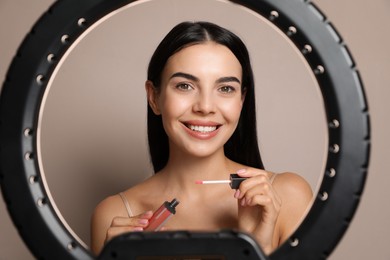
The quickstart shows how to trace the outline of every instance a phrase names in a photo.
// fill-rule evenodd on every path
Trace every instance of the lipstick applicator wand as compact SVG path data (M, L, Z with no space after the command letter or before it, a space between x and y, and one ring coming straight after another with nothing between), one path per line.
M230 174L230 179L228 180L198 180L194 183L199 184L230 184L231 189L238 189L242 181L246 180L248 178L246 177L241 177L237 174Z

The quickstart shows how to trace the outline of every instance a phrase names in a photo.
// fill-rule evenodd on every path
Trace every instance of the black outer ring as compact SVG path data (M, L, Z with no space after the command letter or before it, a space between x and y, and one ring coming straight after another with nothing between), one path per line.
M298 0L234 0L235 3L248 7L271 21L285 33L302 53L315 74L323 95L329 126L329 149L324 177L317 197L308 215L289 241L284 244L269 257L272 259L309 259L326 258L332 251L346 230L356 210L363 190L368 167L370 144L369 115L362 83L354 62L340 35L316 6L308 1ZM0 105L1 170L0 179L3 196L12 219L24 241L35 256L40 259L93 259L91 253L80 244L67 230L56 214L42 182L39 168L36 158L36 130L41 102L49 78L64 53L79 36L91 25L112 11L134 1L124 0L101 0L65 1L59 0L38 21L24 40L12 62L2 89ZM55 58L48 61L48 54L53 54Z

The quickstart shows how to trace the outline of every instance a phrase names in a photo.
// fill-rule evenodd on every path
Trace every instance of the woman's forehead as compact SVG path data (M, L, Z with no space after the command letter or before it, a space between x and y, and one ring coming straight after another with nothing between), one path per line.
M242 69L240 63L233 53L226 46L213 42L207 42L188 46L173 54L167 61L163 73L175 73L180 71L192 74L194 73L205 74L215 73L218 74L233 74L234 76L241 77Z

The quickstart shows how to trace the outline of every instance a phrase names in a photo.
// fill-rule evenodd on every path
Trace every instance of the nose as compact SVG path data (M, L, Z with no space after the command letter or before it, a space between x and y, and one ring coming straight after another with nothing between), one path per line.
M215 113L216 108L215 97L213 97L212 93L204 92L202 92L198 94L195 102L193 108L194 112L198 113L205 114Z

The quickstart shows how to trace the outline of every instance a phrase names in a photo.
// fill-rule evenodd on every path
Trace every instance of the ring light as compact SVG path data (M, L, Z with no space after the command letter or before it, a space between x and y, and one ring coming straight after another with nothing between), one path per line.
M370 138L368 110L361 80L355 64L343 40L332 25L313 3L307 0L234 0L232 2L246 7L266 18L282 31L302 54L311 68L321 89L328 122L329 148L327 156L326 168L316 199L306 217L290 239L269 256L270 259L309 259L326 258L333 250L346 230L357 208L365 182L369 158ZM64 54L86 30L106 15L134 1L127 0L73 0L71 1L58 1L42 16L22 43L9 69L1 95L0 135L1 139L1 164L0 179L3 196L12 219L24 241L35 256L40 259L94 259L90 251L66 228L51 199L37 161L37 122L39 118L40 107L49 79Z

